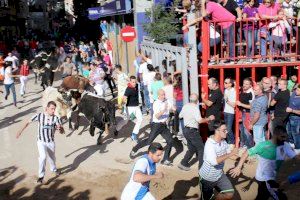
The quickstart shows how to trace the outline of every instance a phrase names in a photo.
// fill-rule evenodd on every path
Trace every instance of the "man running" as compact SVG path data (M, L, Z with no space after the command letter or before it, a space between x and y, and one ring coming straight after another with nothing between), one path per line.
M55 115L54 115L56 107L56 102L50 101L47 105L45 113L39 113L35 115L27 122L25 124L17 134L16 139L20 137L22 133L29 124L30 123L36 121L38 122L38 134L37 143L39 154L39 173L37 183L42 183L44 178L45 172L46 159L48 154L49 163L51 171L56 173L56 175L59 175L55 163L55 149L54 136L55 130L59 130L61 134L65 132L62 126L61 120Z
M255 177L258 183L258 193L255 200L269 199L269 197L276 200L279 199L286 199L285 194L284 194L278 190L279 184L275 182L278 169L285 158L286 157L293 158L297 155L292 149L289 143L285 142L288 137L287 132L285 128L281 126L277 126L274 130L272 139L267 141L260 142L255 146L244 152L238 164L234 169L230 170L230 175L234 178L240 175L242 167L248 157L249 156L258 155L258 163Z
M135 164L129 181L125 187L123 191L121 196L121 200L156 200L152 195L149 190L150 185L150 181L154 179L162 179L165 175L161 172L156 172L156 163L160 162L163 152L163 147L158 143L152 143L148 149L148 153L141 157Z

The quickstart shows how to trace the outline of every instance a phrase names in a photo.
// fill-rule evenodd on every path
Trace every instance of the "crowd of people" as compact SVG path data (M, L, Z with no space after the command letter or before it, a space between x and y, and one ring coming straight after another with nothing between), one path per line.
M267 0L260 2L253 0L244 1L243 6L239 6L235 0L206 0L197 1L189 0L183 0L182 4L184 9L177 9L178 12L184 12L183 23L184 44L188 45L188 27L204 20L211 20L209 25L209 44L211 48L211 64L216 64L218 59L225 58L222 63L228 63L232 64L240 60L245 63L260 62L265 63L271 59L275 61L291 61L290 57L284 55L289 52L293 52L299 55L299 40L295 39L299 37L299 24L298 22L300 14L300 1L294 0L285 0L281 1ZM195 6L197 18L187 23L187 14L192 8L193 3ZM202 53L202 41L198 46L198 50ZM198 35L202 35L204 41L208 35L203 35L200 30Z

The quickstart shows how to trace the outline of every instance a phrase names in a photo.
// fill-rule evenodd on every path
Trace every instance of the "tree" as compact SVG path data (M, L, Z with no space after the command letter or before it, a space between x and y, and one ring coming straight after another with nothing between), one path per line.
M179 25L175 22L177 21L176 16L175 10L174 8L178 5L179 1L180 0L175 0L171 9L167 10L166 9L164 5L160 4L152 6L152 9L150 9L146 10L146 15L148 19L148 23L144 23L143 26L144 30L148 33L151 38L153 38L156 43L162 43L169 42L171 38L174 38L177 34L179 30Z

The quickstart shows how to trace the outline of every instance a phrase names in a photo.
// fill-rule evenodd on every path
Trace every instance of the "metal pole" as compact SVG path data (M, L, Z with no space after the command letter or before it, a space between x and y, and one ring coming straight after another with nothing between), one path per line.
M128 44L129 43L125 42L125 47L126 47L125 51L126 57L126 72L128 75L129 71L129 65L128 52Z
M239 109L237 105L235 108L236 113L235 116L235 145L238 149L240 140L239 129L239 119L240 121L239 116L240 118L239 114L239 112L240 114ZM236 101L240 100L239 99L239 95L240 79L240 69L238 68L236 68L236 89L235 87L236 91Z
M119 28L116 22L116 18L114 15L114 19L115 33L116 47L116 56L117 54L116 59L117 59L116 62L118 64L120 64L119 53L118 37L118 35L117 33L119 32L118 29Z
M199 94L199 90L198 73L197 53L197 47L196 34L196 30L195 26L191 26L189 29L188 36L188 43L191 47L189 55L190 74L190 83L191 89L190 87L191 93L194 93ZM190 22L195 19L195 13L190 12L188 15L188 22Z
M187 54L185 49L183 49L182 48L181 53L183 59L182 68L182 82L183 98L183 102L184 104L188 103L189 99L189 95L188 82L188 69L187 69L188 67L186 59Z

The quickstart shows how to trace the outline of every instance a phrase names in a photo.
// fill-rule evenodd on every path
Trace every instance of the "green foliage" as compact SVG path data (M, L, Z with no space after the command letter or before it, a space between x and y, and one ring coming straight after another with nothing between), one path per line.
M180 0L175 0L171 9L172 10L166 11L164 6L160 4L153 6L151 10L146 10L146 15L148 19L148 23L143 24L143 27L150 37L154 39L156 43L162 43L169 42L171 38L175 37L179 30L179 26L176 22L176 13L174 8L178 5L179 1Z

